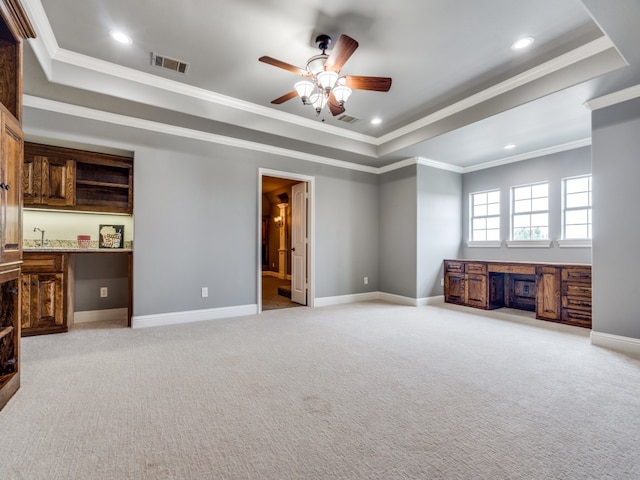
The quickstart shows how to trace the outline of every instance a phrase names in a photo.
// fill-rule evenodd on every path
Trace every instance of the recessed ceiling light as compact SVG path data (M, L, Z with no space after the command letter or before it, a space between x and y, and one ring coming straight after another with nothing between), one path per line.
M508 150L514 149L517 146L514 144L508 144L503 146L503 149Z
M131 44L132 42L131 38L127 35L124 32L114 30L110 32L110 34L111 38L120 43L125 44Z
M370 123L373 125L378 125L382 123L382 119L378 117L376 117L372 119Z
M520 50L525 48L529 46L534 43L535 39L530 36L526 36L528 37L524 37L517 40L511 45L511 49L516 50Z

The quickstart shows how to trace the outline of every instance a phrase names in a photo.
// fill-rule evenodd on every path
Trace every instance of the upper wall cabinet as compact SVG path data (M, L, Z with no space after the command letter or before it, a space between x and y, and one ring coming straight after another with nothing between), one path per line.
M28 207L65 209L87 211L131 214L133 210L133 160L128 157L26 142L23 179L24 203Z

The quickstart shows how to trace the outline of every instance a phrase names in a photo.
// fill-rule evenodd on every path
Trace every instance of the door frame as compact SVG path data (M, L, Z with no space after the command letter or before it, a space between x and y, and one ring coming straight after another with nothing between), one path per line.
M257 254L256 261L257 271L256 275L257 279L256 287L257 303L257 314L262 313L262 264L261 260L262 224L262 188L263 176L267 176L308 183L307 238L307 307L314 307L315 291L315 199L315 177L306 175L264 168L258 168L258 187L257 218L256 222L257 228L257 234L256 247Z

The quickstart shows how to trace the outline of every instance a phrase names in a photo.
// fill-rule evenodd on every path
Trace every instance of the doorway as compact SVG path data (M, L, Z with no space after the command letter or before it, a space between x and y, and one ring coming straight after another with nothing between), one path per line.
M259 169L259 191L258 266L257 285L258 311L313 305L313 243L312 238L314 178L307 176L272 170Z

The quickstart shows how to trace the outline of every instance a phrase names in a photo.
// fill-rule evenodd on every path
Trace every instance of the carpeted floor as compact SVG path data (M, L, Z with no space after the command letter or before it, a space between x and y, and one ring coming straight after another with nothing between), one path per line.
M631 480L640 478L640 395L640 360L590 345L587 330L501 314L447 306L409 307L374 302L319 308L284 309L253 316L148 329L106 328L76 329L66 334L24 338L22 344L22 388L0 413L0 479L21 480L308 479L528 479L588 479Z

